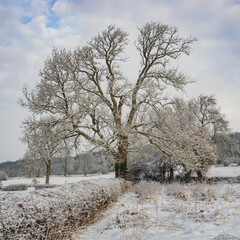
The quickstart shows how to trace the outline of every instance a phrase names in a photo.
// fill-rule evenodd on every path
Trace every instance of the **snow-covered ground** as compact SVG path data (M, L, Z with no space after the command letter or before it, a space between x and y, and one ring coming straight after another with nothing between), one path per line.
M115 204L113 208L109 209L98 222L82 230L71 239L77 240L136 240L170 240L174 239L179 240L211 240L221 234L226 235L226 234L240 238L240 184L203 185L199 184L192 185L172 184L164 184L143 182L135 187L135 190L126 194ZM233 238L224 238L228 240Z
M212 166L209 170L207 174L207 177L235 177L240 176L240 166L236 166L232 167L231 166L225 167L218 167Z
M222 234L228 234L240 238L240 184L226 184L220 183L215 185L195 184L186 185L177 183L171 184L166 184L143 182L136 186L105 212L95 224L83 228L70 239L76 240L96 240L94 239L103 240L168 240L172 239L181 240L211 240ZM114 173L104 175L74 176L65 177L55 176L51 176L50 180L50 184L56 184L73 183L89 179L114 178ZM212 166L208 172L207 177L235 177L240 176L240 167L216 167ZM32 184L32 179L16 178L3 181L3 186L14 184ZM42 184L46 181L44 177L36 180ZM13 192L8 194L28 194L26 191L24 192Z
M135 186L133 190L127 193L110 209L105 213L98 222L93 225L81 229L80 232L74 235L73 240L113 240L169 240L173 239L180 240L211 240L220 235L228 235L240 238L240 184L224 184L220 183L216 185L195 184L189 185L177 184L164 184L143 182ZM235 177L240 176L240 167L218 167L212 166L207 175L209 177ZM235 239L226 237L225 239Z
M60 176L51 176L50 179L50 184L57 184L74 183L85 180L94 179L110 178L114 178L114 173L108 173L110 174L100 175L89 175L85 176L81 175L77 176L66 176L68 177ZM2 182L3 187L13 184L24 184L31 185L33 181L33 179L29 178L10 178L9 180L5 181ZM45 177L41 177L43 178L35 178L39 184L44 184L45 182Z

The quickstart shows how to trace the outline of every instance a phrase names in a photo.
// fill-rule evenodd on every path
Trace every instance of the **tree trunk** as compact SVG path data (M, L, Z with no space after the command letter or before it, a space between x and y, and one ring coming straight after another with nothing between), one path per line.
M67 163L65 161L64 168L64 175L66 178L67 174Z
M171 167L169 167L169 176L168 181L171 182L173 181L174 175L174 169Z
M163 182L166 180L166 168L165 163L164 165L160 167L160 181Z
M189 182L191 178L191 170L185 173L185 182Z
M40 178L41 176L41 169L38 169L37 172L37 177Z
M122 178L126 179L127 164L128 148L128 137L126 136L120 136L119 139L118 148L118 152L115 157L115 177L118 178Z
M46 167L47 167L46 176L46 182L44 183L49 184L50 177L51 171L51 161L49 160Z
M87 175L88 170L87 172L88 169L88 163L86 159L85 158L83 163L84 163L83 173L84 171L84 176L88 176Z
M203 181L203 176L201 171L197 171L197 177L199 182L202 183Z
M126 179L127 162L127 161L126 157L125 159L121 159L121 162L115 162L115 174L116 178L122 178Z
M28 177L31 178L32 178L32 169L28 170Z

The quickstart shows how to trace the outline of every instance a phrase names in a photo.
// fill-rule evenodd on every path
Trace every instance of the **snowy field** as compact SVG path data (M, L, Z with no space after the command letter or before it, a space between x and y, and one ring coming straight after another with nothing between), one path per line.
M74 183L85 180L105 178L114 178L115 174L113 173L108 173L110 174L100 175L89 175L85 176L81 175L77 176L66 176L68 177L60 176L51 176L50 179L50 184L56 184L56 185L68 183ZM13 184L24 184L31 185L33 180L32 178L10 178L9 180L5 181L2 182L3 187ZM43 178L35 178L39 184L45 184L45 177L41 177Z
M60 176L51 176L50 179L50 184L56 184L75 183L80 181L92 179L109 178L114 178L116 174L112 173L108 173L110 174L100 175L91 175L85 176L81 175L77 176L66 176L68 177ZM212 166L209 170L207 174L207 177L235 177L240 176L240 167L218 167ZM2 182L3 187L13 184L24 184L31 185L33 179L29 178L10 178L9 180L5 181ZM41 177L43 178L34 178L36 179L38 183L43 184L45 183L45 177Z
M218 167L212 166L209 170L207 174L207 177L236 177L240 176L240 166L236 166L232 167L231 166L225 167Z

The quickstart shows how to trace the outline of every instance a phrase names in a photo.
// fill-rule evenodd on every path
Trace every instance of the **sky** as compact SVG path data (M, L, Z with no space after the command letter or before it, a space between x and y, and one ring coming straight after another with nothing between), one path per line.
M135 77L136 63L139 59L133 44L137 37L137 27L143 26L146 22L155 21L177 26L182 36L192 36L197 37L198 41L194 43L190 56L181 58L178 64L179 68L188 74L196 81L187 87L185 96L189 98L196 97L200 94L214 95L217 101L230 124L231 131L240 131L240 0L121 0L0 0L0 162L14 161L23 157L26 147L19 139L22 135L21 122L30 114L17 103L22 94L22 89L25 82L32 88L40 79L38 74L43 65L45 60L51 53L53 47L60 48L72 49L79 45L83 46L86 42L109 25L114 24L130 33L130 46L128 47L129 63L124 72L131 78Z

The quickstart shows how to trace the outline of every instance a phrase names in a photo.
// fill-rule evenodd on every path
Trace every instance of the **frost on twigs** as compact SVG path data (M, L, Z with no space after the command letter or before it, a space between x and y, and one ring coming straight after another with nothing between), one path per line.
M213 239L214 240L239 240L239 238L229 235L226 235L222 234L218 236Z
M91 222L99 211L107 206L111 202L116 200L127 187L127 183L123 180L115 179L103 179L96 181L91 180L73 184L67 184L57 188L40 190L27 194L1 194L0 197L1 206L0 213L0 239L22 239L26 240L35 239L63 239L69 236L71 231L77 227Z
M139 183L135 186L135 192L141 201L148 201L153 199L156 198L157 194L158 196L160 192L161 193L163 188L162 185L157 182L151 182L143 181Z

